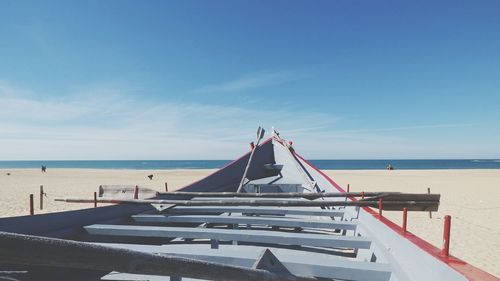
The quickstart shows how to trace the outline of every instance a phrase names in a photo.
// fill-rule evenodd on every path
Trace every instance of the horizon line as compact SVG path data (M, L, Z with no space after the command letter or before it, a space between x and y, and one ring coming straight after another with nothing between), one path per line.
M0 162L40 162L45 161L49 162L62 161L232 161L235 159L53 159L49 160L45 159L28 159L30 160L22 159L18 159L16 160L0 160ZM390 160L394 161L415 160L479 160L499 160L500 162L500 157L496 158L346 158L342 159L328 158L306 159L312 161L381 161Z

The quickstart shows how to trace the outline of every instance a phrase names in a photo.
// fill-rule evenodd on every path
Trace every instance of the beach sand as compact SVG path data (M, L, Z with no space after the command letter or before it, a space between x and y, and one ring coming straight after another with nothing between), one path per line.
M376 171L325 171L331 178L344 187L349 183L351 191L391 191L425 193L429 187L433 193L441 193L441 203L439 212L432 214L432 220L425 212L410 212L408 216L408 230L441 248L442 240L443 218L446 214L452 215L451 254L495 275L500 277L500 221L498 213L500 209L500 170L398 170L392 171L378 170ZM52 169L48 168L47 173L41 173L39 169L0 169L0 217L26 215L29 211L29 194L35 194L35 214L92 207L92 204L73 204L52 201L57 197L79 197L92 198L99 185L114 184L121 184L145 186L163 192L167 181L170 192L211 174L214 170L109 170L87 169ZM39 185L43 185L47 196L44 201L44 211L38 209ZM400 225L402 212L387 212L383 215ZM151 181L146 176L150 174L155 175Z
M0 213L0 217L24 215L29 214L29 194L35 194L35 214L93 207L93 204L74 204L62 202L54 202L54 198L74 197L81 198L93 198L93 192L98 192L99 185L136 185L161 191L165 191L165 183L166 181L170 192L204 177L215 171L215 170L134 170L75 169L53 169L49 167L46 173L41 173L40 169L0 169ZM44 191L47 195L44 199L44 211L39 210L39 201L40 185L44 186ZM153 174L152 181L146 176Z
M430 220L428 212L409 212L407 226L408 230L439 248L442 248L443 226L443 219L445 215L451 215L452 219L451 223L450 254L466 261L496 276L500 276L500 201L500 170L376 170L371 171L326 171L326 174L343 187L350 185L350 191L393 191L413 193L426 193L429 187L432 193L441 193L440 210L433 214ZM402 218L402 212L393 212L385 211L383 215L401 226Z

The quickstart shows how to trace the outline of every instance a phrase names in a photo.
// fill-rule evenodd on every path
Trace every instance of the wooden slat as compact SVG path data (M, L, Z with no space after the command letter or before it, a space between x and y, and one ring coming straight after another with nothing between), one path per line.
M388 281L391 276L391 266L385 263L379 263L365 262L358 260L344 258L328 254L277 248L242 245L222 245L217 249L212 249L207 245L199 244L181 245L183 244L157 246L149 245L125 244L103 244L109 246L153 253L167 254L189 258L211 261L224 264L247 267L251 267L262 251L267 248L294 274L298 275L305 274L318 277L336 280L377 281ZM105 280L114 280L113 275L109 275ZM142 279L127 279L130 280L147 280L147 277ZM131 278L136 277L128 275L122 277Z
M160 223L178 222L182 223L186 222L191 223L211 223L234 224L257 224L273 226L286 227L320 228L335 229L340 229L355 230L357 225L355 222L309 219L299 220L301 219L260 217L242 216L215 216L205 215L201 216L197 215L168 216L162 215L135 215L131 217L137 222Z
M261 243L278 244L343 248L359 248L368 249L372 243L369 239L362 237L358 237L334 235L301 233L282 232L259 230L199 228L169 227L147 226L121 225L103 225L97 224L84 227L89 234L97 235L143 237L174 238L209 239Z

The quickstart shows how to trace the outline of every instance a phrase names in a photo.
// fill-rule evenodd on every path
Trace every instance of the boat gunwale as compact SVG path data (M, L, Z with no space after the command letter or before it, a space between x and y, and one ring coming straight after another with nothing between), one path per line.
M395 232L435 258L444 263L471 281L499 281L500 279L489 273L468 263L461 259L451 255L445 256L441 254L442 250L431 244L420 237L407 231L405 232L402 227L396 224L390 220L380 215L370 207L360 207L365 211L379 221ZM312 163L301 156L294 150L292 150L293 155L297 157L317 172L334 187L340 192L345 192L347 191L343 188L323 172L312 164ZM277 142L286 147L286 145L280 139L274 138ZM358 200L354 197L349 197L353 202Z

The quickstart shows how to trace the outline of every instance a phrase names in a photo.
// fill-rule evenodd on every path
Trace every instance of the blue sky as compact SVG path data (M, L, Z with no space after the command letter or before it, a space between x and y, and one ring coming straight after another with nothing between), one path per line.
M5 1L0 3L0 159L231 159L246 151L258 126L276 127L284 137L294 140L296 148L306 157L320 159L419 158L500 158L500 1L86 1Z

